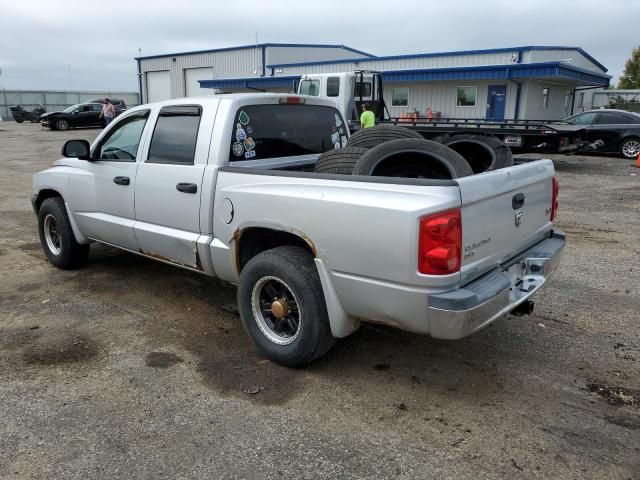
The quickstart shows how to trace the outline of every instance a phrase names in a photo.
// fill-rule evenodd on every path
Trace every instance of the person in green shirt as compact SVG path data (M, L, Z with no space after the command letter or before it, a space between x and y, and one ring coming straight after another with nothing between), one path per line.
M371 127L375 126L375 116L373 112L368 109L368 104L363 104L362 107L363 111L360 117L361 127L362 129Z

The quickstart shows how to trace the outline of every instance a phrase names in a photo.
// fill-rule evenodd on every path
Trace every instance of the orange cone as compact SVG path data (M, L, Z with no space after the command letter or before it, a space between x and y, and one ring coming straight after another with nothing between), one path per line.
M640 153L639 153L636 160L635 165L636 167L640 168Z

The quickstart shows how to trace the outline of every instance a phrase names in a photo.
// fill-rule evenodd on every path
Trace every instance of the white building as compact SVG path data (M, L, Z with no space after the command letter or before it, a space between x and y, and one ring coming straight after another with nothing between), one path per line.
M579 47L553 46L531 46L454 52L415 54L379 57L341 45L262 44L251 46L196 52L190 52L137 58L143 102L217 92L262 90L271 91L291 91L295 80L304 74L351 71L356 69L382 71L384 81L386 103L393 118L413 111L424 117L428 106L443 118L556 120L573 113L576 96L584 89L608 87L610 78L605 67Z

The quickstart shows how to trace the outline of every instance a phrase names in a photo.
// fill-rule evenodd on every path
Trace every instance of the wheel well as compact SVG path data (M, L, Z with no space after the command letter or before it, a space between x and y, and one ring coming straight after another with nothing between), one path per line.
M619 149L626 141L631 140L640 140L640 137L636 136L638 135L628 135L620 140L618 147Z
M35 204L36 211L40 211L39 210L42 204L46 199L56 197L62 197L59 192L56 191L51 189L44 189L44 190L39 191L37 200Z
M277 247L290 245L302 248L308 251L315 256L315 249L310 241L303 238L293 233L266 228L252 227L241 232L239 238L236 259L240 272L250 259L262 252Z

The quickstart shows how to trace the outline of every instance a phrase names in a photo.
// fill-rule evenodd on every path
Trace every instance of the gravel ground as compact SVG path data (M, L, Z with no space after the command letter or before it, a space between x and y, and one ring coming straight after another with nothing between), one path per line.
M560 269L538 297L534 316L507 317L468 339L449 342L370 325L339 343L327 357L303 370L284 369L256 356L242 329L235 304L235 289L205 277L102 246L93 246L88 267L72 272L58 270L48 264L38 241L35 218L30 206L31 174L49 166L66 138L93 139L98 131L48 132L35 125L6 123L0 129L0 348L0 479L45 478L309 478L474 478L640 478L640 249L639 245L640 170L619 158L554 156L561 184L559 226L567 232L569 243Z

